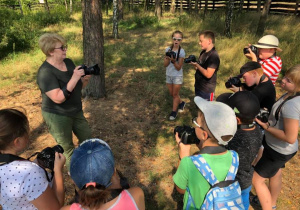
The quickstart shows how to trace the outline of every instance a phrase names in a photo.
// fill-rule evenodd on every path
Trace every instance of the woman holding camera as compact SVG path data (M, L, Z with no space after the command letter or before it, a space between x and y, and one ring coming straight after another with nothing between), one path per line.
M282 168L284 168L286 163L295 155L298 150L298 142L297 138L299 129L300 113L300 65L296 65L288 70L282 80L281 87L286 92L273 106L267 123L264 123L256 118L257 123L262 126L265 132L265 138L263 143L264 149L261 159L259 160L254 169L253 184L257 193L258 199L255 196L251 201L255 203L260 203L263 209L276 209L276 205L277 199L280 193L282 182ZM269 188L265 183L265 179L269 179Z
M51 188L49 184L44 169L32 162L17 156L27 149L30 143L29 138L29 123L27 117L21 111L14 109L1 109L0 114L0 184L1 191L0 202L3 209L19 209L19 208L31 210L37 209L50 210L59 209L64 203L63 168L65 162L65 158L63 154L55 153L54 171L54 178Z
M168 89L170 94L173 98L173 104L172 111L169 116L169 120L175 120L177 116L177 109L179 113L180 112L183 112L186 102L182 101L179 95L179 92L181 87L183 83L183 70L182 68L185 55L185 51L181 48L180 44L182 41L183 37L183 33L180 31L176 31L174 32L173 32L171 37L172 37L173 42L171 46L166 48L165 53L166 51L166 55L164 59L164 67L166 67L166 81Z
M91 137L91 130L88 125L87 121L83 114L81 98L81 90L88 82L90 78L90 75L85 76L84 69L81 69L80 66L75 67L74 62L66 57L67 47L65 39L58 34L46 33L39 38L39 45L41 49L46 56L46 59L39 69L37 77L37 82L42 94L42 114L45 121L51 134L59 145L63 147L67 160L66 162L68 169L71 156L73 152L74 148L72 137L72 131L78 137L79 143Z
M83 142L79 147L74 150L74 153L71 159L70 170L70 174L79 191L78 192L78 203L73 203L72 205L63 207L62 210L95 210L106 209L117 210L121 209L132 210L144 210L145 208L144 194L141 188L136 187L128 188L129 186L123 187L122 177L120 176L115 167L114 157L108 144L102 140L98 139L90 139Z

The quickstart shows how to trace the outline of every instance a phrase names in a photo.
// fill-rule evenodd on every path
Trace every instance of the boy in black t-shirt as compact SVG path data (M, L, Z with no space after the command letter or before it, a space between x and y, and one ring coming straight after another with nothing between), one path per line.
M256 96L252 93L248 91L241 91L231 95L229 98L223 97L227 95L221 95L215 100L225 103L231 107L234 111L236 115L238 127L237 131L233 138L226 147L227 149L236 151L239 155L239 160L240 162L236 178L239 182L242 192L242 196L243 202L245 209L248 209L250 204L249 201L249 193L251 189L252 179L254 170L252 166L252 163L256 156L262 143L262 135L261 131L258 126L254 124L254 120L256 116L260 110L260 105L258 100Z
M214 46L215 42L215 37L213 31L204 31L199 33L199 45L201 46L202 50L199 57L198 62L191 62L190 64L194 66L196 70L195 75L195 95L203 98L211 102L214 98L214 94L216 86L217 74L218 69L220 64L220 59L218 54Z

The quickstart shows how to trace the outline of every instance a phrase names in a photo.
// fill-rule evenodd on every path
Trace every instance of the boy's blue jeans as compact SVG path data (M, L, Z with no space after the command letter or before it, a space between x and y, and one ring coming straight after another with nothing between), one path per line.
M245 209L246 210L248 210L250 205L249 195L252 187L252 185L249 185L251 186L241 191L241 194L243 202Z

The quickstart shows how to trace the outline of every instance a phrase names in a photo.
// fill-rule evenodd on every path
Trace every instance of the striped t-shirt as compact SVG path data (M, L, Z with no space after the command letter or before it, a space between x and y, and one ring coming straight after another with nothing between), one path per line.
M277 56L273 56L267 59L260 60L259 62L261 65L263 69L265 74L270 78L274 86L275 84L275 83L281 70L282 64L281 58Z

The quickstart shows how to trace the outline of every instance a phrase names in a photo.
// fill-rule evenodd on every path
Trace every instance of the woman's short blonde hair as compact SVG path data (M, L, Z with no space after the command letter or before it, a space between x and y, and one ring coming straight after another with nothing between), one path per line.
M299 91L300 89L300 64L298 64L292 67L286 72L285 77L288 77L295 85L295 93Z
M44 54L47 56L50 56L50 52L52 52L54 50L56 43L60 42L63 46L64 45L66 44L66 40L61 36L55 33L44 33L39 39L39 46Z

